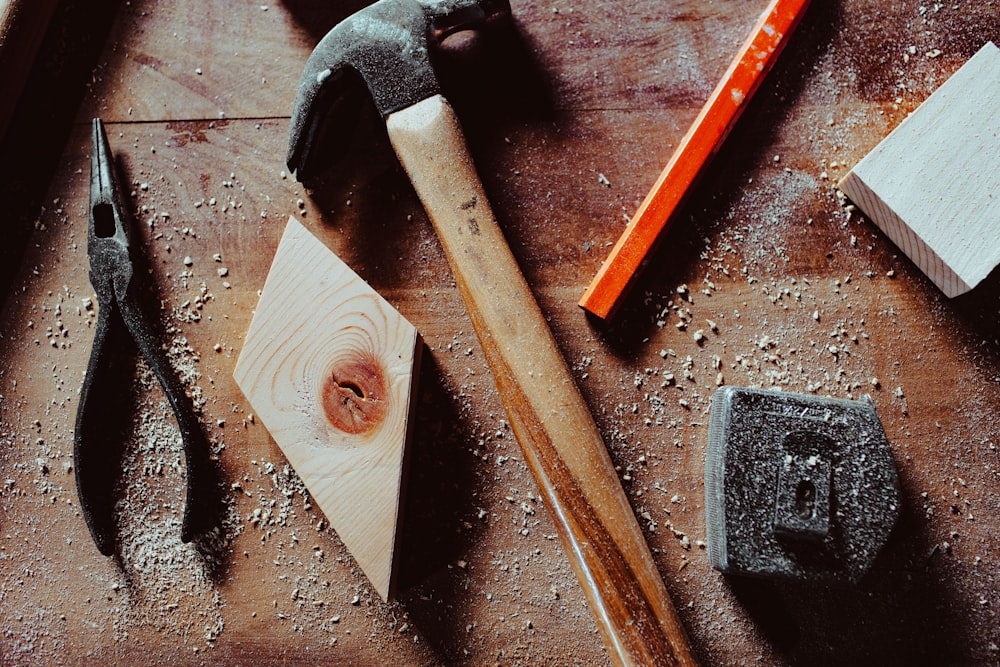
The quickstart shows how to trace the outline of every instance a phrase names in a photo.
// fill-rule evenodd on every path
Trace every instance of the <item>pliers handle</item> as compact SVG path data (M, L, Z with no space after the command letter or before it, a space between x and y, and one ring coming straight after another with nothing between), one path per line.
M114 440L120 435L109 433L107 406L101 404L108 391L121 392L122 387L107 386L130 381L121 377L119 351L130 336L161 385L177 419L185 453L187 487L181 537L187 543L197 531L192 512L196 490L204 484L197 479L203 475L208 451L207 443L189 399L152 327L139 306L125 210L106 133L100 119L94 119L92 129L91 183L88 235L89 276L97 296L98 314L93 345L79 400L74 437L74 468L81 510L95 543L102 554L111 556L115 549L116 525L113 516L115 500L114 487L119 472L121 443Z

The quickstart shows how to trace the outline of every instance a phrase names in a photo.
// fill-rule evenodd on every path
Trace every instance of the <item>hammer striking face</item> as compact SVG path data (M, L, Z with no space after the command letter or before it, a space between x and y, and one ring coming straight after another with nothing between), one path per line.
M331 30L316 47L306 64L298 89L289 137L287 164L300 181L307 180L320 171L330 157L316 155L314 150L322 133L348 134L351 128L348 119L356 100L349 99L349 93L356 89L360 79L368 89L378 111L385 117L439 93L440 87L431 63L429 51L449 35L464 30L478 28L493 20L510 17L509 0L381 0L345 19Z

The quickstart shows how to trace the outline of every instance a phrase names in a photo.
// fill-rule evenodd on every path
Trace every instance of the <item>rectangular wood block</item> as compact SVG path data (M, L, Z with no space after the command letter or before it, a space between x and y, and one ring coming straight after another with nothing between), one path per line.
M839 182L842 189L948 297L958 296L977 286L1000 262L1000 49L990 41L866 156Z

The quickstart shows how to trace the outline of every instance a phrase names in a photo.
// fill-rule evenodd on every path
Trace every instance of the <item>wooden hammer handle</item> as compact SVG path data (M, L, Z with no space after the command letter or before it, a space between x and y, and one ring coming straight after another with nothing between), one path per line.
M687 665L696 664L685 634L592 417L492 213L453 109L439 94L387 117L388 135L439 236L490 367L511 424L593 612L612 660L621 665Z

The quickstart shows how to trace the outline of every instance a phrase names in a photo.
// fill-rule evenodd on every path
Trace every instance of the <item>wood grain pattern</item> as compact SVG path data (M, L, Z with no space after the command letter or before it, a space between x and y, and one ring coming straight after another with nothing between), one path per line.
M641 205L580 299L579 306L600 318L610 318L617 310L649 257L673 222L673 218L711 158L718 150L779 55L809 4L808 0L772 0L762 15Z
M417 330L293 217L288 220L233 376L350 551L383 599L391 598L408 435L420 345Z
M93 85L93 94L82 103L79 118L99 116L107 122L166 120L180 122L242 118L270 118L288 114L294 100L296 84L301 73L301 64L312 50L306 26L295 20L294 14L277 5L260 3L244 7L227 0L210 11L193 11L181 4L157 4L154 9L142 5L134 11L119 11L115 32L119 37L107 45ZM115 72L115 76L100 76L103 71Z
M515 434L548 507L555 516L557 529L595 616L612 660L621 665L690 665L695 663L688 641L591 415L501 232L478 177L453 109L440 94L387 117L390 139L436 229L488 361Z
M307 55L326 30L362 4L307 0L266 3L132 0L118 3L103 57L87 81L87 99L53 174L41 174L48 191L0 316L0 656L12 664L269 665L607 665L607 651L557 534L556 521L521 453L439 241L375 117L320 188L310 192L283 172L291 98ZM811 4L809 12L618 316L601 327L585 316L576 302L769 0L539 3L513 0L514 20L523 41L519 69L501 51L482 56L502 77L464 69L445 91L460 117L493 210L595 420L667 589L699 658L705 665L994 664L1000 644L1000 511L997 505L1000 387L999 349L869 221L838 206L834 183L998 32L996 4L866 0ZM362 572L233 379L233 369L290 212L416 326L425 342L395 602L384 602ZM904 516L871 577L855 590L801 592L728 580L710 567L704 548L703 472L708 403L720 374L728 385L769 387L843 397L871 393L892 445L902 484ZM179 542L181 472L172 415L155 387L132 395L138 424L126 446L138 456L123 488L123 560L115 562L93 550L76 501L71 460L73 419L92 334L85 238L91 117L103 115L134 194L129 195L164 328L210 436L227 511L219 546L205 553ZM41 116L22 130L40 137L53 130Z
M1000 146L1000 48L989 42L849 172L839 186L949 298L973 290L1000 262Z

